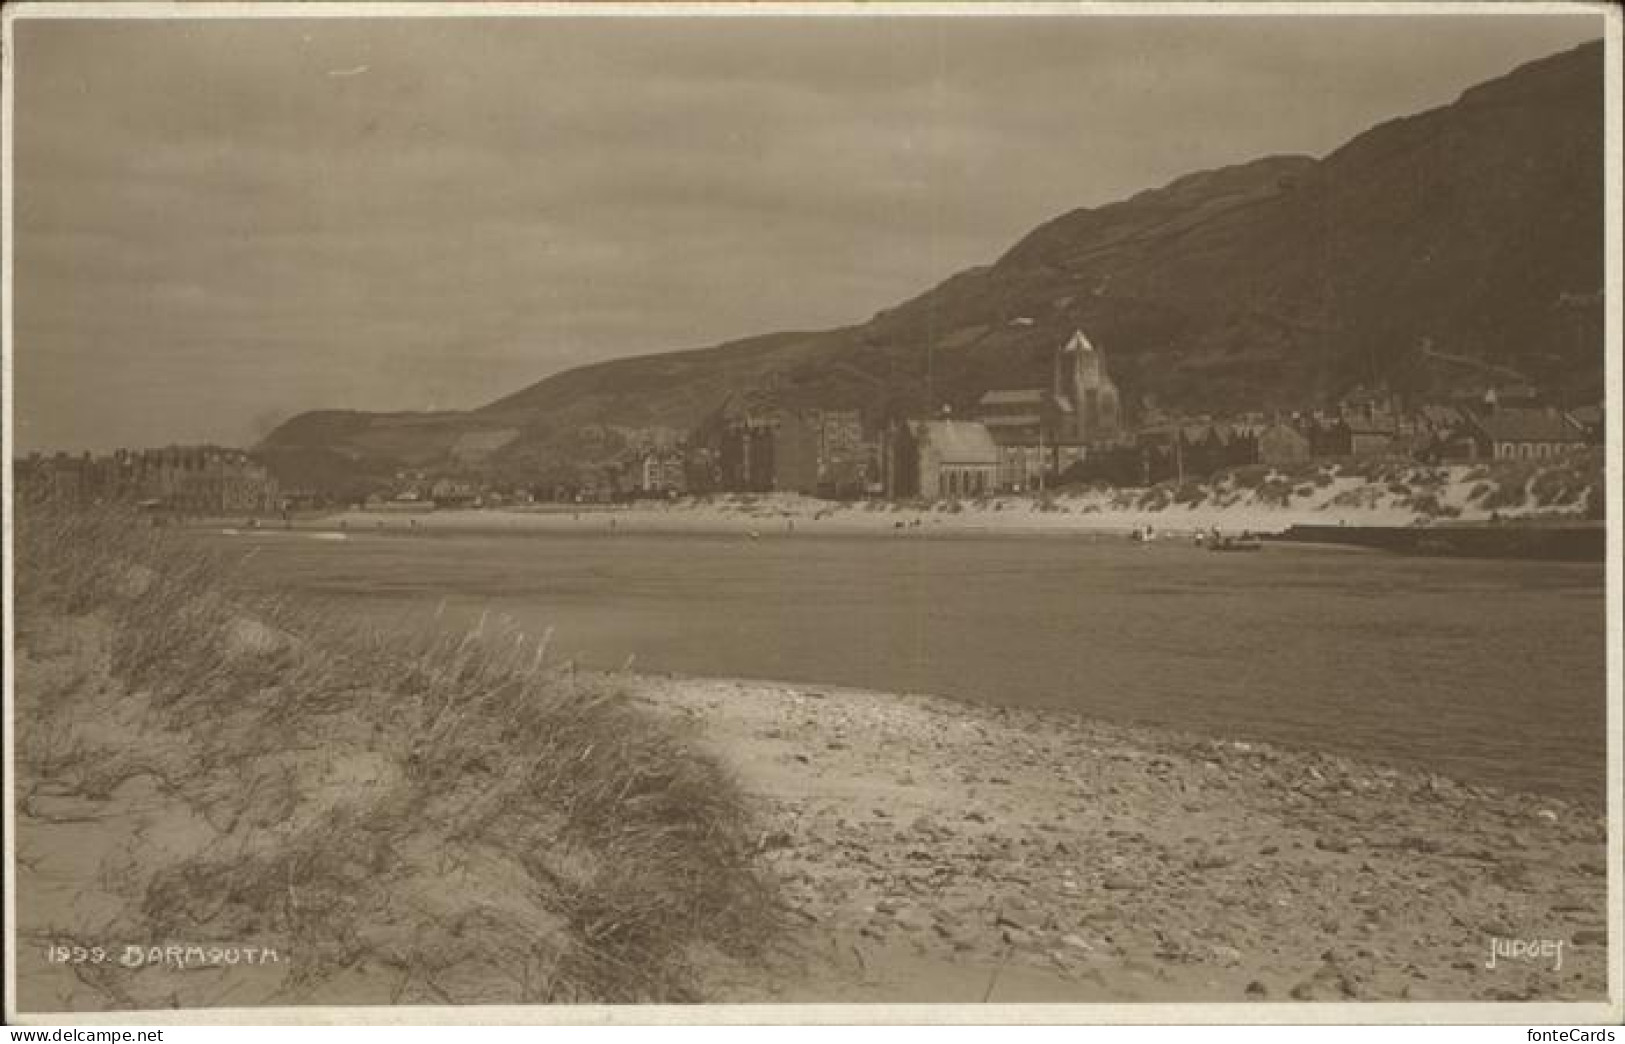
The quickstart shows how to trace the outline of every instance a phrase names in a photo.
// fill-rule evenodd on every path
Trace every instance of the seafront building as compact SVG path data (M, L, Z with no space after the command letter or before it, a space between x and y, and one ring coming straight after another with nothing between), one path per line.
M1487 455L1498 460L1547 458L1585 447L1587 443L1587 430L1580 421L1555 409L1513 408L1499 408L1472 415L1470 422L1478 437L1477 442L1488 451Z
M712 481L703 489L690 480L695 492L792 492L830 498L851 498L880 493L880 438L866 426L860 411L847 409L795 409L774 405L758 405L730 399L703 421L688 442L688 457L707 465L699 470Z
M893 461L888 480L888 494L894 498L951 499L980 497L998 491L1001 460L1000 449L987 426L978 422L945 419L933 421L902 421L894 429L889 447L889 458Z
M122 449L103 456L35 453L16 461L16 487L20 494L60 499L78 505L124 502L189 514L266 514L281 510L283 497L276 479L269 470L242 451L211 446L177 447L135 451Z

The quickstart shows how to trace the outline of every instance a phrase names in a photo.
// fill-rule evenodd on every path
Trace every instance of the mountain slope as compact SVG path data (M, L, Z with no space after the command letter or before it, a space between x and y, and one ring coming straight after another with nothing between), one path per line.
M1454 104L1374 127L1322 159L1284 155L1188 176L1115 204L1066 213L1029 233L993 264L962 273L865 323L824 332L772 334L699 350L611 361L556 375L466 415L300 416L270 435L266 450L321 449L359 462L443 460L462 432L498 429L518 432L491 460L495 467L534 468L580 451L580 431L601 426L689 428L731 395L749 393L786 404L862 408L873 413L970 405L985 389L1045 380L1053 347L1079 326L1104 350L1128 402L1209 411L1296 405L1336 395L1357 382L1382 382L1419 394L1442 392L1472 373L1444 357L1507 368L1563 395L1594 398L1602 387L1601 338L1575 326L1594 317L1563 306L1565 299L1592 300L1603 284L1602 47L1597 42L1532 63L1464 93Z

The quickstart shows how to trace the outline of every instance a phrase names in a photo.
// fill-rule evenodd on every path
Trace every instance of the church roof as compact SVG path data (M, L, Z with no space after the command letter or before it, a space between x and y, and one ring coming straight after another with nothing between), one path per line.
M945 464L997 464L999 460L998 448L986 426L976 422L946 420L918 422L915 428L916 437L929 443L936 451L941 462Z

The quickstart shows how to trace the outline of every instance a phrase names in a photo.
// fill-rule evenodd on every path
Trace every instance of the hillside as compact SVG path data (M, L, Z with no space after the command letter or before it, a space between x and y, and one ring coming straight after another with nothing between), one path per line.
M433 415L329 413L298 416L269 435L262 447L276 461L322 459L324 467L370 471L402 464L435 466L470 432L496 433L490 467L531 471L586 453L614 453L618 427L690 427L732 394L750 393L790 405L863 408L874 413L970 404L987 388L1045 380L1053 346L1078 326L1105 350L1128 403L1210 410L1295 406L1377 380L1419 394L1449 391L1494 366L1516 372L1564 397L1595 400L1602 388L1599 305L1564 306L1566 299L1596 300L1603 279L1602 52L1600 41L1535 62L1467 91L1451 105L1376 126L1325 157L1279 156L1188 176L1114 204L1066 213L1030 232L992 264L953 275L938 286L860 324L821 332L772 334L699 350L615 360L560 373L470 413Z

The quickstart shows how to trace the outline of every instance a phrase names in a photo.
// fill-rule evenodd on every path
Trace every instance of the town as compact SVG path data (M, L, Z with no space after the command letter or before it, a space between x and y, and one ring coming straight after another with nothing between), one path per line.
M1411 403L1383 387L1355 387L1333 404L1277 414L1173 415L1152 407L1129 419L1103 349L1079 329L1055 350L1049 387L988 389L966 417L946 406L934 417L870 417L855 409L791 409L749 396L732 396L688 433L667 428L617 429L607 433L624 447L607 461L575 461L567 474L527 481L489 465L512 433L465 433L441 465L404 469L364 493L305 486L250 451L207 446L117 451L103 456L35 453L16 462L17 490L81 503L122 502L189 516L262 516L301 510L357 506L379 511L419 511L548 503L595 504L740 493L788 492L837 501L868 499L950 501L1000 494L1033 494L1090 484L1130 488L1199 479L1224 470L1259 465L1279 468L1311 461L1385 459L1433 464L1546 459L1603 444L1603 407L1554 404L1526 381L1472 382L1446 400Z

